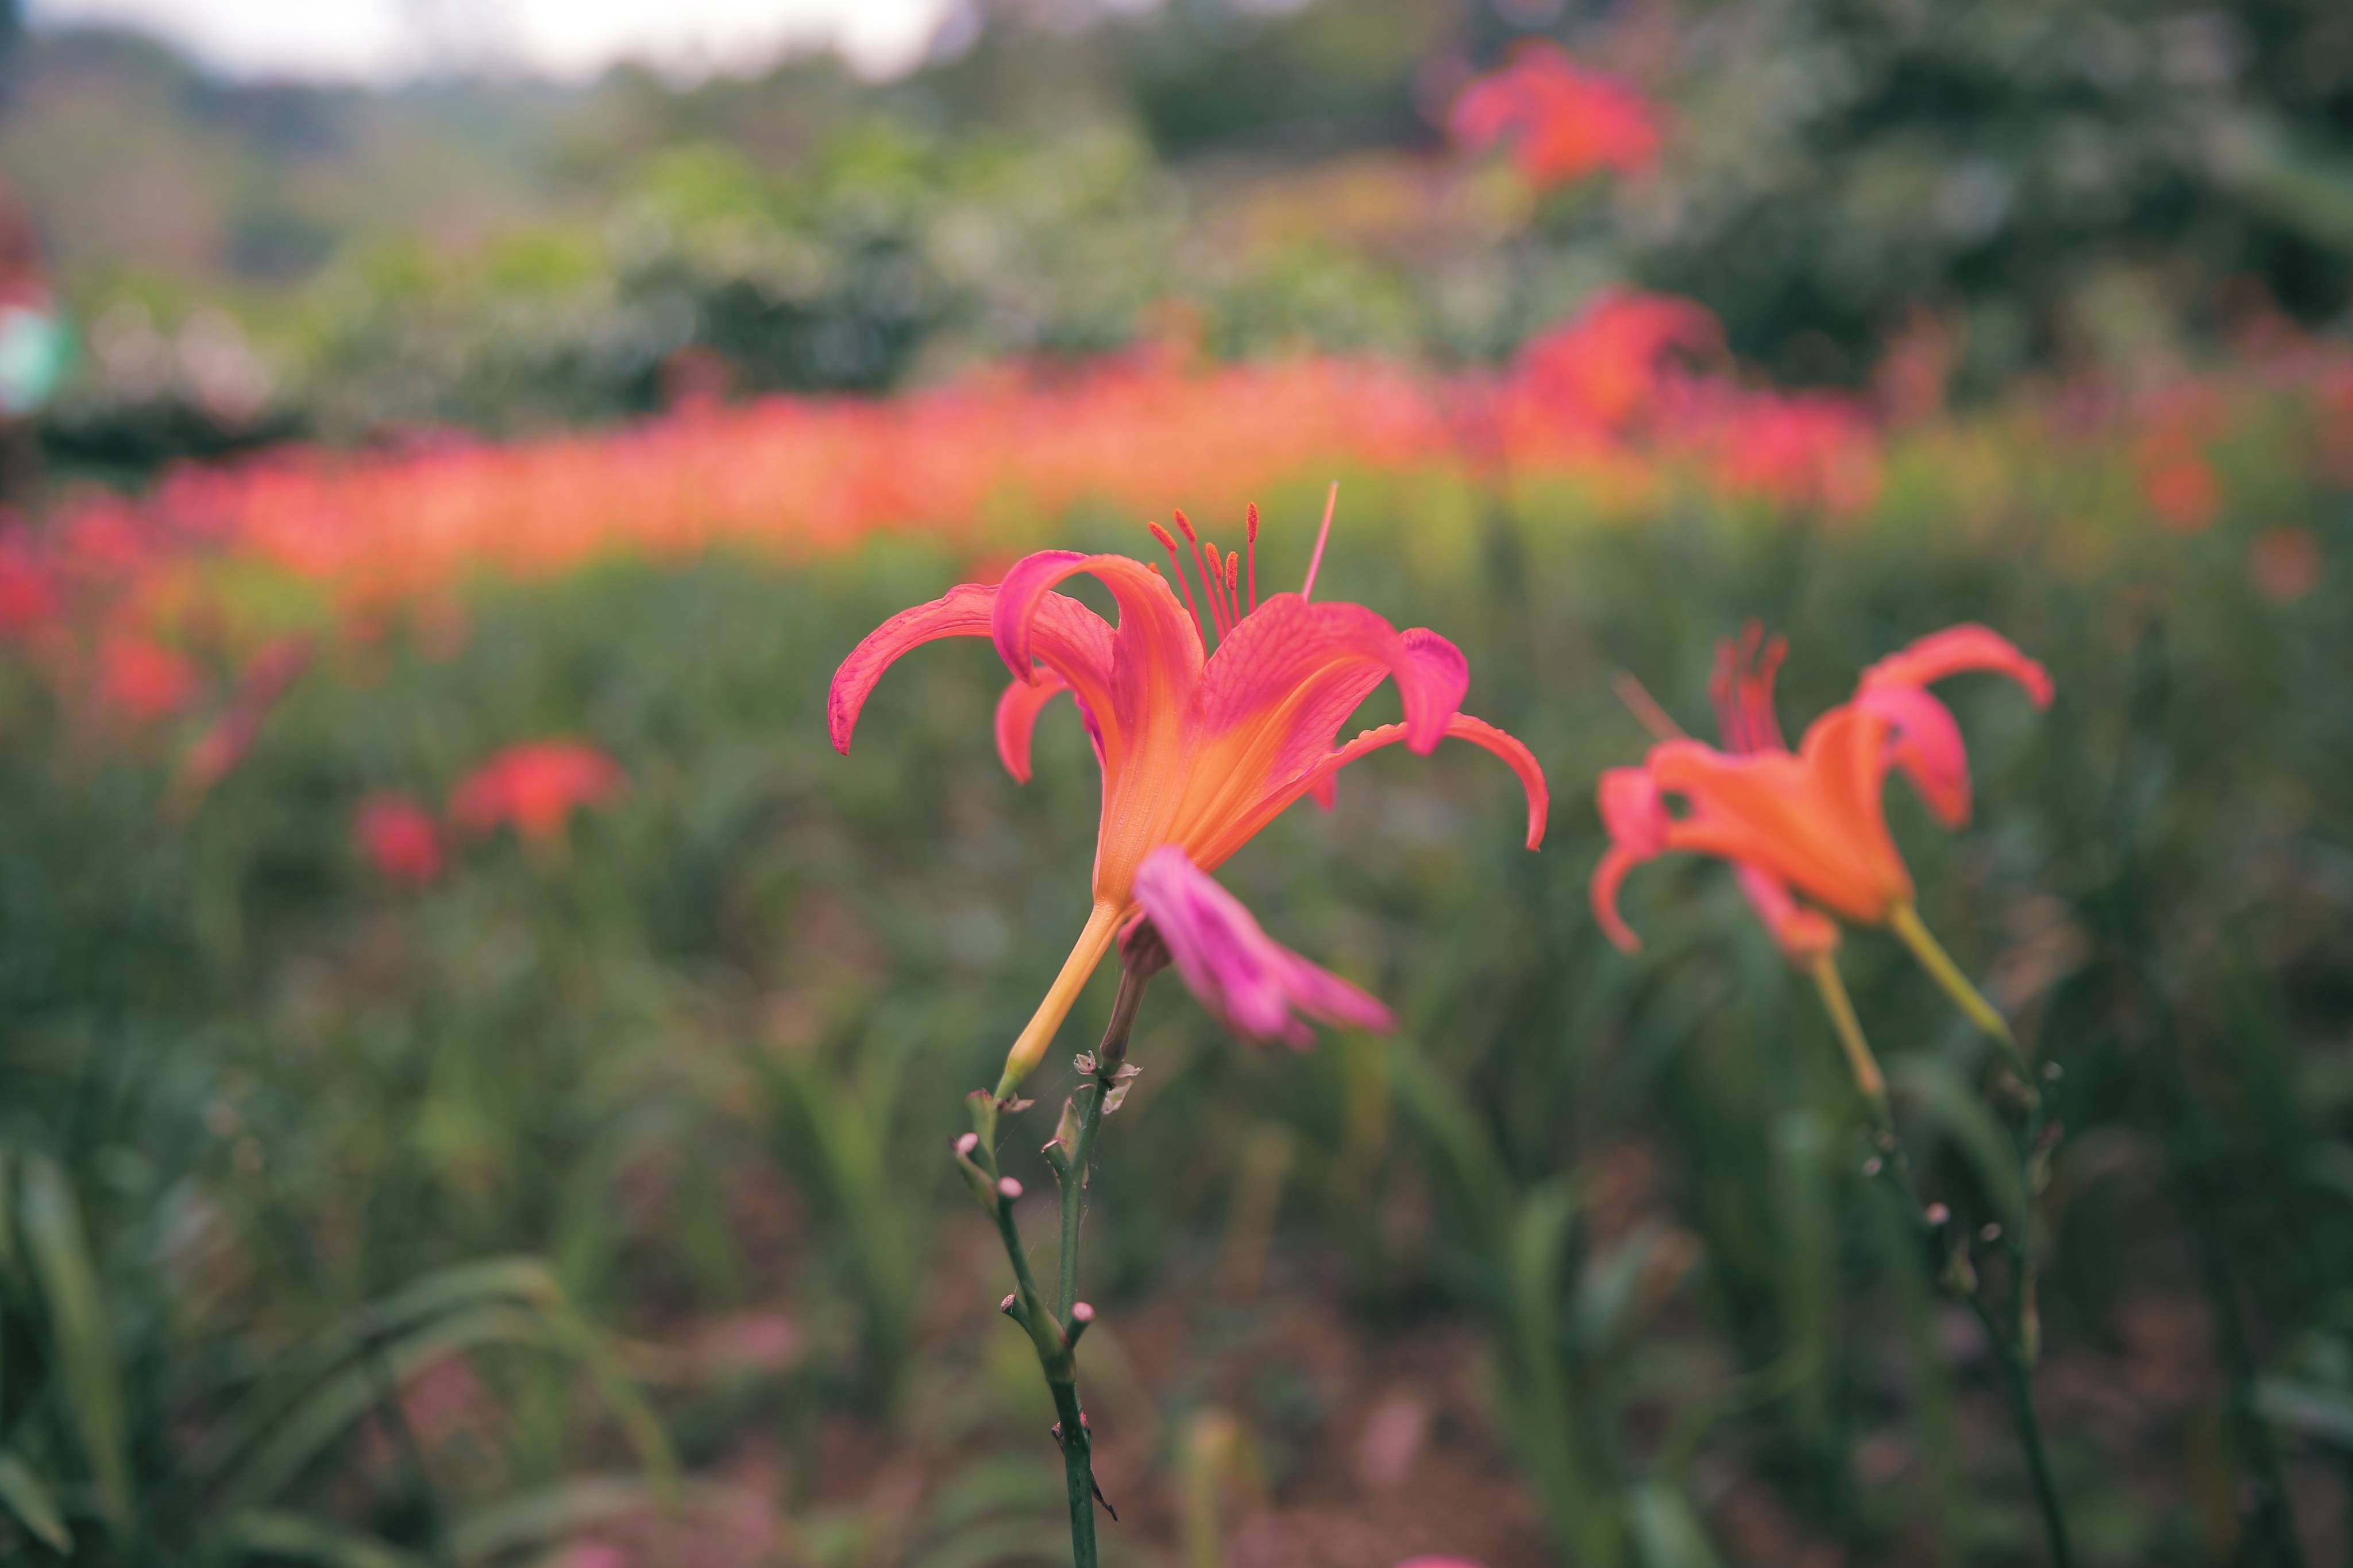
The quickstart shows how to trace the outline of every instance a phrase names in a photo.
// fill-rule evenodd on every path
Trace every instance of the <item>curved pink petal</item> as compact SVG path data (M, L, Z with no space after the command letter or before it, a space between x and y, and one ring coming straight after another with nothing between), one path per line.
M1204 658L1199 629L1163 577L1144 563L1125 556L1046 550L1016 562L999 583L991 614L991 632L997 649L1014 676L1027 679L1035 658L1069 679L1099 728L1109 769L1117 766L1148 713L1180 712L1201 678ZM1119 610L1120 622L1110 641L1107 681L1094 690L1061 667L1050 642L1051 605L1064 597L1050 591L1062 581L1080 574L1092 574L1110 590Z
M828 693L828 731L836 750L847 753L864 701L891 664L917 646L951 636L990 636L998 587L987 584L959 584L942 597L895 615L862 639L837 669ZM1109 702L1113 656L1113 629L1078 600L1050 594L1031 608L1034 652L1081 697L1083 707ZM1028 664L1016 673L1029 675Z
M1181 977L1213 1015L1241 1034L1258 1039L1283 1039L1299 1047L1313 1042L1298 1014L1343 1026L1374 1029L1390 1028L1393 1016L1378 1000L1268 938L1249 910L1174 846L1164 846L1146 858L1134 877L1134 898L1163 940Z
M1425 754L1436 746L1468 688L1468 663L1452 643L1424 627L1400 633L1372 609L1341 601L1314 602L1288 593L1272 595L1234 627L1203 670L1199 710L1203 726L1212 735L1275 719L1284 727L1283 742L1267 773L1282 778L1330 747L1341 724L1385 677L1397 679L1411 749Z
M1645 768L1621 767L1606 770L1600 778L1598 789L1598 808L1612 842L1648 857L1665 852L1671 823L1658 785Z
M1614 844L1597 866L1590 885L1589 899L1594 914L1608 938L1617 946L1629 952L1640 950L1641 938L1622 918L1618 902L1622 881L1632 868L1652 858Z
M2038 707L2047 707L2053 695L2052 682L2044 668L2003 637L1980 624L1961 624L1927 636L1866 668L1858 689L1890 685L1922 687L1957 673L1982 670L2008 675L2021 685Z
M996 742L1001 761L1016 782L1027 784L1031 778L1031 739L1038 715L1054 697L1068 689L1066 682L1048 670L1039 670L1031 680L1012 680L999 700L995 719Z
M1838 927L1830 918L1799 904L1785 883L1760 868L1746 863L1735 863L1736 877L1744 895L1780 947L1792 961L1802 963L1834 951L1838 942Z
M1865 686L1855 700L1858 706L1882 718L1889 726L1889 761L1910 779L1934 814L1948 826L1957 828L1968 823L1971 808L1971 788L1963 738L1952 713L1940 700L1919 687L1884 682Z
M1303 795L1314 793L1323 799L1322 786L1334 782L1339 771L1372 752L1408 739L1405 724L1392 723L1368 729L1345 744L1318 760L1306 773L1275 788L1231 830L1222 835L1200 857L1210 864L1217 864ZM1548 787L1540 765L1527 747L1514 737L1478 718L1458 712L1446 721L1445 736L1474 743L1505 762L1521 782L1528 804L1525 847L1533 851L1541 846L1548 819Z
M1628 952L1639 950L1641 940L1622 918L1618 902L1621 883L1630 868L1665 852L1671 821L1657 785L1645 768L1621 767L1604 771L1599 784L1598 805L1612 845L1594 871L1588 894L1596 918L1611 942Z

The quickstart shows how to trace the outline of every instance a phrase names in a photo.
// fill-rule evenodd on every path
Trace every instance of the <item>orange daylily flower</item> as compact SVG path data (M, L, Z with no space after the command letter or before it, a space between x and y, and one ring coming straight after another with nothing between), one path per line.
M1328 505L1304 587L1257 601L1255 577L1256 508L1250 511L1248 556L1222 555L1176 515L1204 589L1198 601L1172 536L1153 524L1175 575L1125 556L1048 550L1022 558L995 584L966 584L890 619L851 651L835 676L829 700L830 739L846 754L861 706L887 666L916 646L949 636L989 637L1014 677L996 712L999 757L1018 780L1029 777L1030 732L1043 706L1065 690L1074 698L1103 774L1103 802L1093 874L1093 910L1063 968L1008 1056L1000 1097L1033 1068L1116 933L1136 914L1134 875L1152 850L1175 844L1203 871L1214 869L1303 795L1324 796L1336 772L1370 752L1400 741L1422 754L1451 735L1487 748L1514 769L1527 794L1527 847L1542 841L1548 792L1535 759L1517 739L1458 710L1468 683L1467 661L1452 643L1427 628L1398 630L1366 606L1310 599L1332 514ZM1335 748L1338 729L1377 685L1396 680L1405 719L1366 731ZM1055 586L1083 573L1108 587L1119 609L1116 627ZM1208 652L1201 620L1221 637Z
M1641 767L1609 770L1600 783L1601 812L1613 844L1594 874L1591 891L1596 914L1613 941L1630 951L1640 943L1616 908L1619 887L1631 867L1674 849L1714 855L1735 863L1752 902L1792 957L1805 963L1827 953L1836 931L1821 913L1797 903L1795 894L1849 921L1897 926L1912 941L1914 887L1884 820L1883 785L1890 767L1905 773L1939 819L1955 827L1966 822L1971 806L1966 755L1954 716L1926 687L1952 674L1983 669L2010 675L2041 708L2051 700L2052 684L2041 665L1984 626L1964 625L1926 637L1865 670L1854 699L1828 711L1810 727L1794 753L1784 744L1772 704L1772 679L1782 651L1778 641L1759 653L1757 632L1720 652L1715 689L1725 748L1675 737L1655 745Z

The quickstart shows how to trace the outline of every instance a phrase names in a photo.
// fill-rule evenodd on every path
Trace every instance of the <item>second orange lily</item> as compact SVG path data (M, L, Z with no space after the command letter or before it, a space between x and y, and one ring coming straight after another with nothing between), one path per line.
M1783 742L1772 702L1772 683L1782 648L1778 640L1759 653L1757 632L1720 650L1715 688L1724 749L1678 736L1659 742L1640 767L1610 769L1600 779L1600 809L1612 843L1592 879L1596 915L1613 941L1630 951L1640 943L1617 910L1619 887L1631 867L1673 850L1713 855L1733 862L1751 901L1793 960L1811 967L1825 959L1836 938L1831 916L1893 928L1979 1025L2006 1038L2007 1027L1957 973L1913 911L1914 885L1888 829L1882 795L1889 769L1905 773L1934 813L1950 827L1966 823L1971 805L1966 753L1953 714L1926 689L1943 678L1976 669L2007 674L2041 707L2053 695L2047 671L2005 638L1982 626L1962 625L1926 637L1865 670L1853 699L1818 717L1793 752Z

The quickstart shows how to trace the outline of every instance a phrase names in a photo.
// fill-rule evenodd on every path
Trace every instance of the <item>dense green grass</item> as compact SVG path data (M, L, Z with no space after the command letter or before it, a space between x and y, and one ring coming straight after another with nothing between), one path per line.
M335 644L193 821L167 813L163 759L91 739L26 680L10 688L0 760L0 1125L12 1215L0 1260L0 1436L94 1562L361 1555L363 1535L417 1556L505 1557L483 1510L585 1475L664 1478L630 1391L645 1384L695 1491L749 1444L781 1445L786 1561L1012 1562L1054 1535L1041 1396L944 1297L998 1292L944 1149L1082 920L1095 806L1092 763L1067 710L1044 724L1030 786L1005 778L987 739L1001 670L980 642L926 648L885 679L845 760L823 738L825 681L868 626L955 580L955 563L918 545L879 543L853 560L789 574L729 560L671 573L620 563L554 584L477 591L463 648L435 658L404 637ZM2353 618L2345 612L2348 498L2257 465L2229 517L2187 538L2084 509L2092 477L2015 474L1994 505L1930 455L1902 462L1878 517L1846 528L1684 514L1598 527L1556 496L1507 509L1449 489L1351 488L1323 588L1460 641L1473 670L1467 708L1525 738L1553 778L1553 831L1531 857L1510 774L1471 747L1382 753L1346 775L1335 813L1299 807L1223 873L1277 937L1363 981L1398 1009L1396 1040L1328 1039L1313 1055L1257 1055L1221 1037L1171 981L1146 1002L1136 1098L1104 1130L1088 1268L1113 1342L1132 1308L1200 1301L1256 1203L1279 1215L1271 1272L1382 1336L1449 1316L1485 1324L1499 1372L1493 1414L1541 1489L1630 1499L1643 1563L1701 1562L1682 1533L1746 1476L1857 1561L2030 1562L2038 1548L1989 1368L1960 1344L1862 1174L1861 1114L1810 989L1776 955L1719 866L1676 863L1637 873L1627 908L1650 946L1620 956L1588 915L1595 774L1645 743L1610 691L1624 668L1702 733L1712 645L1753 616L1791 636L1781 710L1793 732L1880 654L1956 620L1985 620L2048 664L2059 698L2044 714L1994 680L1952 686L1977 776L1977 822L1948 837L1906 796L1893 810L1931 925L2052 1062L2063 1138L2045 1202L2048 1422L2089 1561L2222 1563L2253 1520L2258 1432L2302 1462L2353 1431ZM627 800L577 819L563 854L479 843L422 892L385 887L351 847L350 810L368 789L443 793L498 745L551 732L592 738L628 770ZM1974 1036L1891 939L1852 932L1841 959L1930 1189L1971 1225L2006 1213ZM401 1336L451 1319L474 1369L421 1489L382 1386L441 1344ZM841 1412L924 1464L926 1513L904 1531L823 1462ZM2188 1392L2107 1412L2070 1388L2134 1374L2138 1314L2188 1302ZM754 1310L789 1318L806 1352L780 1372L679 1369L702 1323ZM2328 563L2316 592L2280 605L2249 585L2250 540L2283 521L2319 530ZM1026 1181L1070 1069L1109 1000L1099 978L1005 1150ZM336 1377L350 1402L269 1467L215 1454L248 1418L263 1447ZM1243 1413L1271 1454L1349 1439L1278 1405ZM510 1542L519 1552L615 1500L573 1486ZM1141 543L1103 519L1071 518L1057 542ZM2326 1472L2300 1469L2295 1500L2318 1540ZM436 1273L526 1253L546 1276ZM2278 1426L2233 1417L2259 1375ZM313 1368L292 1350L342 1329Z

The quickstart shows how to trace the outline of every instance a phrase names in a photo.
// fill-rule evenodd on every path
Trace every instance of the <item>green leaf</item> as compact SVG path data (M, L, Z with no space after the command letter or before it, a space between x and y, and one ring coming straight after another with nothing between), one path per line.
M1679 1489L1652 1482L1636 1486L1628 1500L1629 1521L1642 1568L1722 1568L1722 1562L1704 1527L1687 1498Z
M989 1568L995 1564L1012 1563L1053 1563L1069 1559L1071 1548L1067 1524L1039 1521L987 1524L959 1531L949 1540L909 1559L908 1568Z
M1439 1156L1470 1212L1465 1216L1479 1231L1475 1245L1483 1255L1498 1261L1506 1245L1503 1232L1512 1205L1510 1179L1496 1147L1458 1090L1413 1047L1401 1039L1391 1042L1390 1077L1398 1105Z
M1663 1220L1648 1219L1610 1249L1593 1259L1584 1270L1575 1293L1575 1320L1580 1346L1588 1352L1607 1351L1632 1328L1632 1312L1640 1301L1640 1288L1653 1259L1671 1233Z
M231 1480L225 1495L228 1508L256 1508L277 1496L350 1426L415 1374L448 1355L493 1342L546 1346L554 1335L544 1319L535 1311L512 1304L494 1304L448 1315L378 1348L320 1384L280 1421Z
M231 1518L219 1535L220 1543L235 1552L318 1563L326 1568L428 1568L426 1561L370 1537L346 1531L295 1514L258 1510L244 1511Z
M5 1145L0 1145L0 1276L15 1272L18 1265L15 1214L13 1155Z
M563 1302L563 1291L544 1262L531 1257L507 1257L458 1265L426 1275L373 1305L367 1313L354 1313L307 1343L273 1370L261 1387L238 1405L189 1459L188 1472L199 1480L219 1476L239 1460L265 1434L281 1425L290 1408L337 1369L359 1355L372 1334L381 1344L432 1317L489 1303L520 1302L534 1306Z
M2278 1379L2263 1379L2256 1388L2256 1406L2266 1418L2304 1435L2353 1452L2353 1397L2342 1390Z
M733 1488L706 1485L681 1489L653 1483L635 1475L579 1478L511 1499L473 1514L452 1529L449 1545L461 1563L488 1561L525 1546L558 1541L601 1525L634 1519L681 1505L711 1507L723 1504L734 1496Z
M2002 1223L2015 1233L2022 1224L2024 1210L2016 1151L2010 1138L1991 1110L1949 1063L1933 1057L1913 1056L1897 1059L1890 1068L1891 1083L1900 1096L1916 1100L1924 1115L1954 1142L1975 1174L1984 1194L2000 1213Z
M14 1454L0 1453L0 1500L36 1538L61 1555L71 1552L72 1537L47 1484Z
M26 1160L20 1204L26 1247L44 1298L71 1414L92 1473L102 1515L117 1535L127 1532L133 1514L123 1396L110 1340L110 1322L75 1199L64 1173L47 1158L36 1156Z

